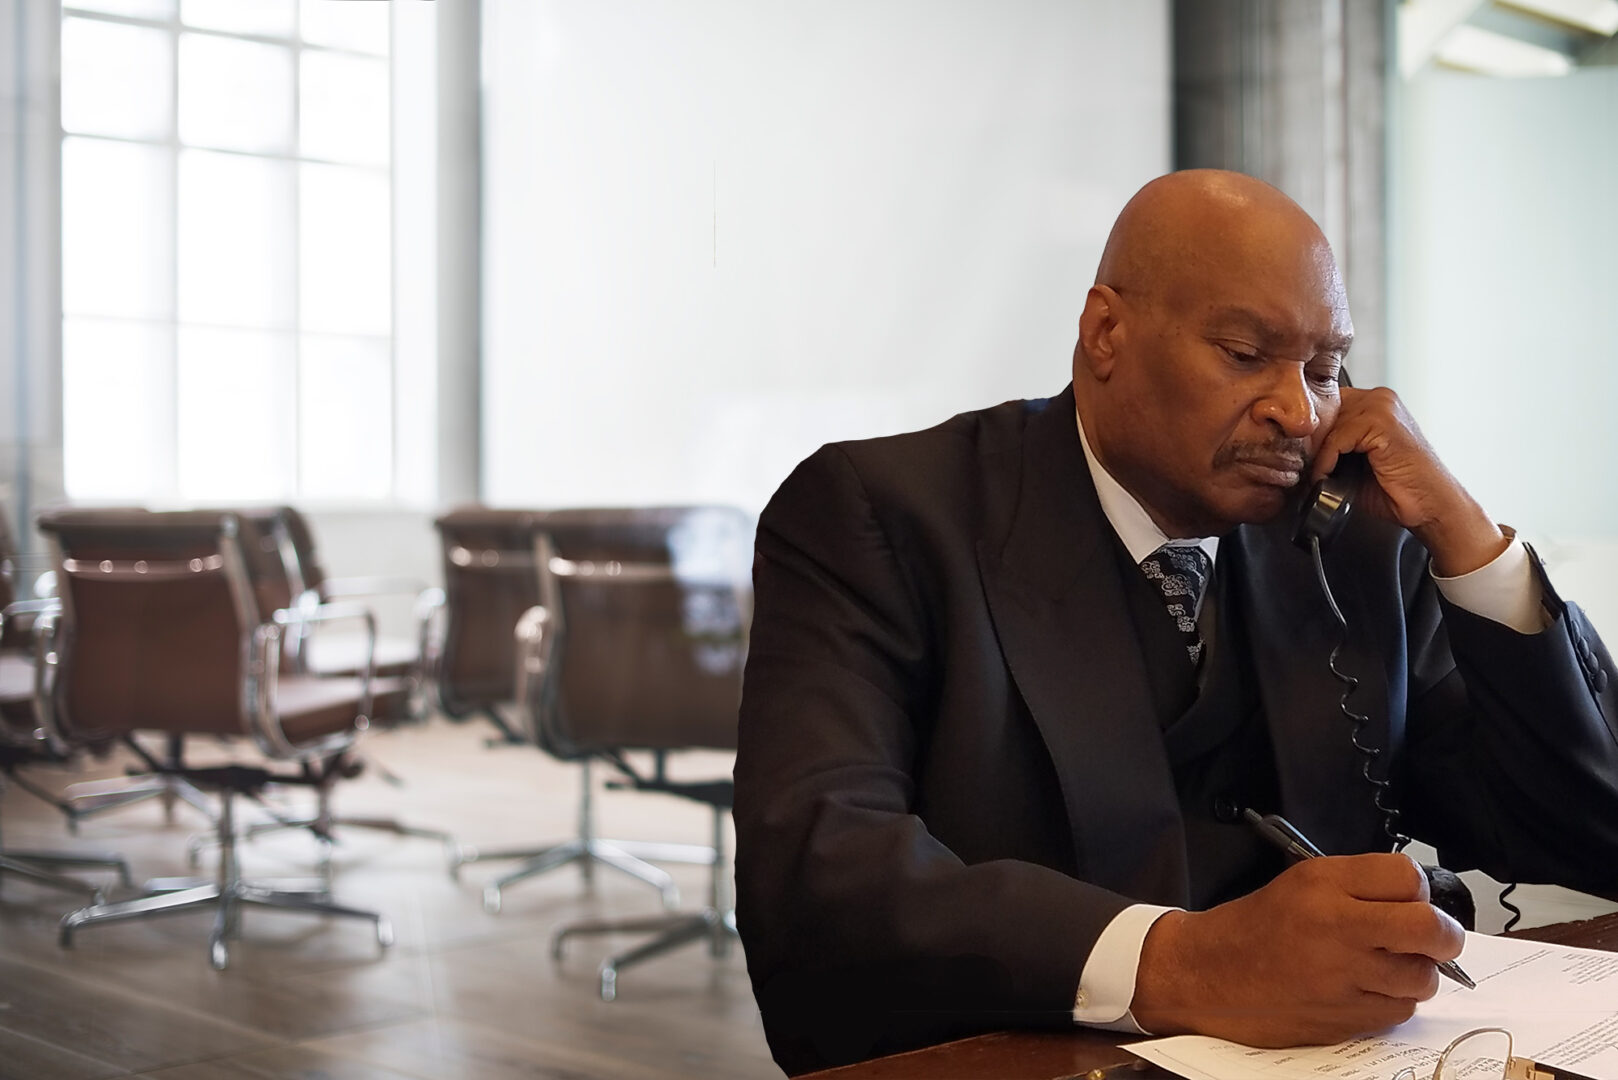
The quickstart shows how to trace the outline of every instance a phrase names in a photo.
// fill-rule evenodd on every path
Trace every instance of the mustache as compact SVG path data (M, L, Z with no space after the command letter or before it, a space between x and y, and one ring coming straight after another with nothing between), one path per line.
M1257 462L1270 465L1283 461L1297 465L1300 472L1307 472L1313 458L1306 440L1279 438L1261 442L1240 442L1225 444L1216 453L1213 464L1220 466L1243 462Z

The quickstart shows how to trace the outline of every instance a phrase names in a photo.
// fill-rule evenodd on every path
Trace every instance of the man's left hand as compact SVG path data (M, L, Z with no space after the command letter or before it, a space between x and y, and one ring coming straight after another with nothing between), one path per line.
M1359 495L1357 504L1408 529L1420 539L1433 556L1435 573L1445 577L1459 576L1486 565L1504 551L1510 540L1445 467L1395 393L1387 388L1341 390L1341 407L1335 422L1321 443L1312 467L1311 483L1332 472L1343 453L1363 453L1376 483L1368 483Z

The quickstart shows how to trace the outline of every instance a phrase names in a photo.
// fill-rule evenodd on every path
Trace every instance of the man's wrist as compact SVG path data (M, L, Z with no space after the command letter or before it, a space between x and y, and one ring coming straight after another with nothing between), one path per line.
M1185 926L1192 914L1177 910L1166 913L1155 921L1143 943L1136 979L1136 991L1129 1010L1138 1025L1146 1031L1162 1036L1186 1033L1191 1030L1183 1018L1185 1002L1194 991L1195 970L1185 956Z
M1415 532L1431 554L1435 574L1444 577L1459 577L1486 565L1499 556L1510 544L1510 537L1473 501L1469 499L1452 513L1437 517Z

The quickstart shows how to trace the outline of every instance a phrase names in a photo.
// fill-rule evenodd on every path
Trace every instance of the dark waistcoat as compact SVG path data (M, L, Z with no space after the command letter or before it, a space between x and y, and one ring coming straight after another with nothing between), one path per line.
M1238 570L1223 559L1208 586L1212 628L1199 682L1180 636L1157 591L1119 542L1116 549L1137 639L1150 672L1154 705L1184 818L1192 909L1203 909L1248 893L1264 884L1285 866L1284 860L1237 817L1240 808L1247 807L1262 813L1279 809L1278 783L1273 747L1255 683L1233 581Z

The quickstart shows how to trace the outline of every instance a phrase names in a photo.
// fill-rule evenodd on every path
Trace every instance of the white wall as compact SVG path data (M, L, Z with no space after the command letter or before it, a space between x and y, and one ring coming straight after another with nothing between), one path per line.
M1405 85L1400 115L1394 241L1395 348L1391 380L1451 468L1495 516L1540 541L1560 590L1584 605L1610 642L1618 638L1618 555L1618 425L1613 421L1618 375L1618 68L1586 68L1564 78L1505 80L1429 70Z
M757 510L796 462L825 441L918 428L1006 398L1055 394L1066 382L1079 311L1112 218L1138 185L1170 167L1167 3L1084 0L762 2L750 0L568 4L549 0L485 0L483 494L490 502L533 506L721 500Z

